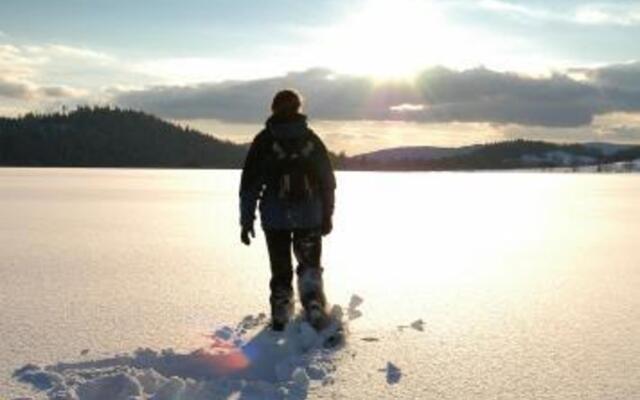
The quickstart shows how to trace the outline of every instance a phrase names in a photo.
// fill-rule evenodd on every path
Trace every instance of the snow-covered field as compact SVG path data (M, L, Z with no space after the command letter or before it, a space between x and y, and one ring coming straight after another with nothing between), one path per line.
M249 249L239 245L237 225L237 171L2 169L0 173L0 311L0 398L77 400L255 398L591 399L640 397L640 255L637 250L640 234L640 176L632 174L442 173L340 173L335 231L324 243L325 284L334 308L334 326L344 325L344 342L325 347L332 330L318 334L298 318L280 335L267 330L268 268L262 234Z
M316 332L300 315L290 323L284 332L274 332L269 329L265 314L245 316L236 326L222 326L211 333L209 345L188 353L180 353L170 349L159 351L140 348L130 355L116 355L106 358L52 365L43 367L32 364L25 365L14 372L14 378L46 394L49 399L125 400L147 398L158 400L230 398L235 395L255 399L307 398L310 386L332 385L336 365L335 360L343 349L348 331L348 322L361 316L357 308L363 300L354 294L345 315L340 305L332 308L332 324L320 332ZM399 381L402 373L390 365L387 380Z

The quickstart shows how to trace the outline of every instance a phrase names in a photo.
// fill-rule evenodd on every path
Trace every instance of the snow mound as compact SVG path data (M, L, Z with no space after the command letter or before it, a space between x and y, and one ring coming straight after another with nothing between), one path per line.
M381 372L385 372L386 376L387 384L392 385L397 384L400 380L402 376L402 372L401 369L391 362L387 362L387 364L385 368L380 370Z
M424 331L424 321L421 319L419 319L411 323L410 327L418 331Z
M130 355L115 356L111 358L71 363L62 362L46 367L29 364L13 372L14 378L45 394L51 400L202 400L235 398L250 399L305 399L311 387L332 384L340 348L348 329L341 306L334 306L331 312L331 324L320 332L315 331L300 315L288 324L284 332L275 333L268 328L266 315L247 316L234 327L224 326L215 329L210 336L210 346L183 354L167 349L159 351L140 348ZM348 310L351 315L363 300L355 295Z
M364 300L360 297L357 295L353 295L351 298L347 311L348 317L350 321L358 318L362 316L362 312L357 308L363 303Z

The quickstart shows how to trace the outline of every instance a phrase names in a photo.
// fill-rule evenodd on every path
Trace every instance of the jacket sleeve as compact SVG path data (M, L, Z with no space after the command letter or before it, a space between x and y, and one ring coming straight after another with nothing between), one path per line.
M319 148L317 165L318 169L318 174L323 206L323 218L331 218L334 212L336 180L328 152L324 144L318 136L314 134L317 144Z
M242 172L239 195L240 197L240 224L245 227L254 223L257 202L261 195L264 187L265 180L262 166L263 162L262 135L258 134L254 139L247 154Z

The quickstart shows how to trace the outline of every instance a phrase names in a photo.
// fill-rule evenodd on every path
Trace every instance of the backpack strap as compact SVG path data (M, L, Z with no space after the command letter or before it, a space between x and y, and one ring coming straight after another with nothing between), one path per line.
M272 146L271 147L272 149L276 154L279 160L286 158L287 154L278 141L274 139L272 142Z
M271 142L271 149L276 155L279 160L284 160L282 159L288 158L293 160L301 156L305 158L309 156L313 152L315 148L315 144L313 142L312 136L308 134L309 133L308 129L306 137L304 145L300 151L292 154L288 153L272 131L271 124L267 122L266 127L266 131Z

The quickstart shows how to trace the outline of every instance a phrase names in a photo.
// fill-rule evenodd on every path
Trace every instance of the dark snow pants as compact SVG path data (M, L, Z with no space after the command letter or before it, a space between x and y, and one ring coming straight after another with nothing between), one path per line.
M319 229L306 229L304 230L265 230L265 234L270 258L271 274L270 287L271 291L270 300L272 317L283 322L287 321L293 309L293 289L292 285L293 271L291 252L292 248L298 263L296 271L299 297L304 309L308 310L313 303L319 304L323 309L327 305L323 289L321 260L322 237Z

